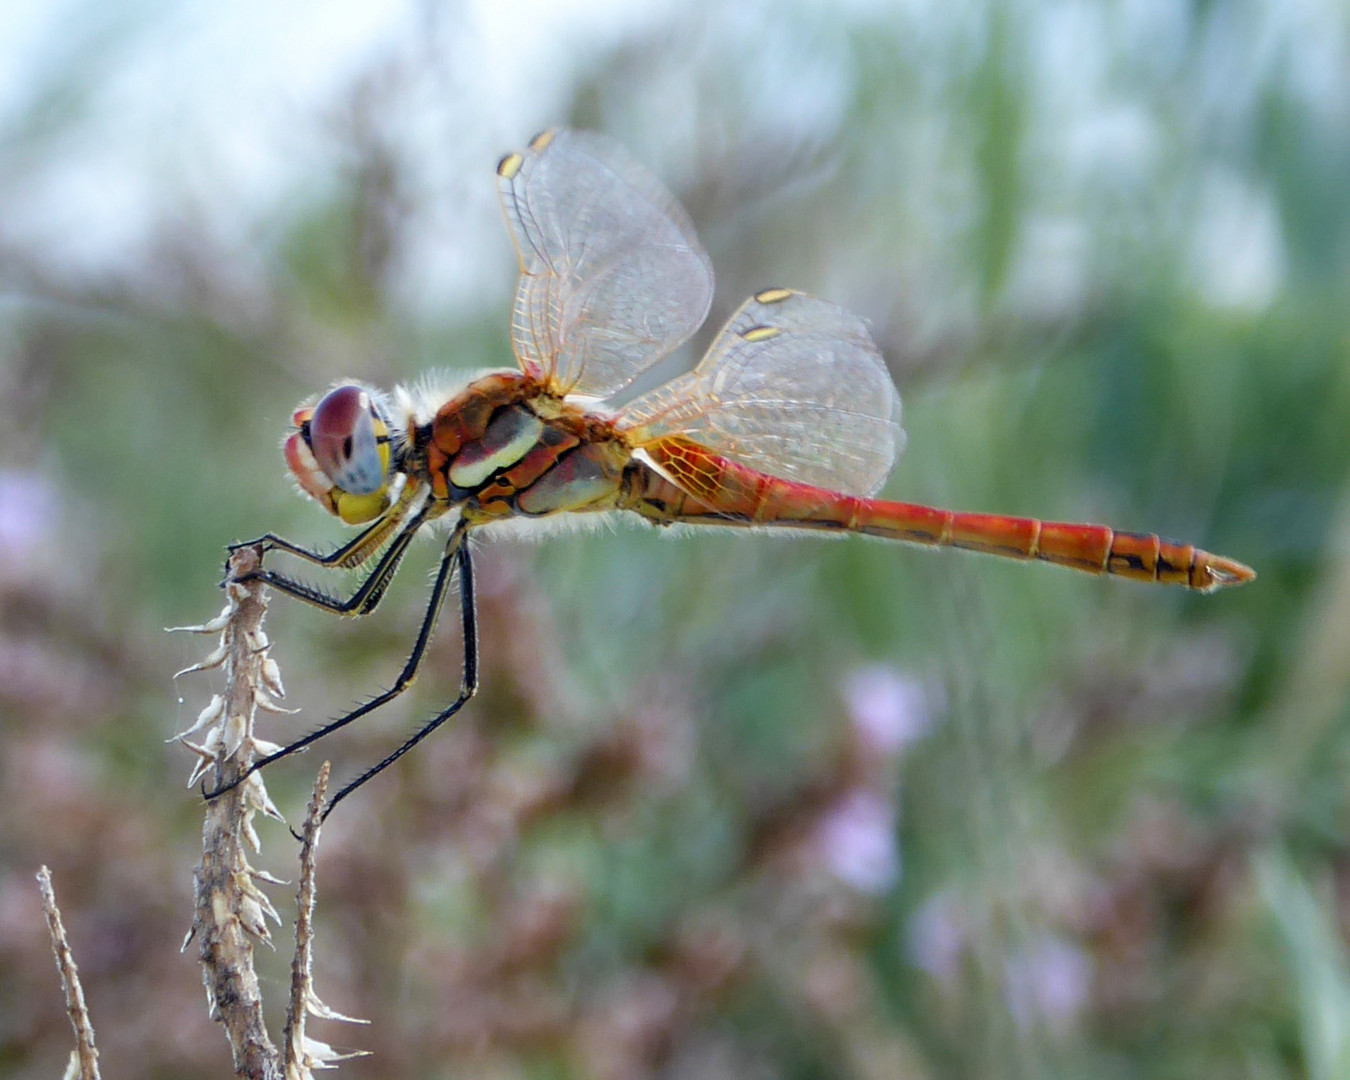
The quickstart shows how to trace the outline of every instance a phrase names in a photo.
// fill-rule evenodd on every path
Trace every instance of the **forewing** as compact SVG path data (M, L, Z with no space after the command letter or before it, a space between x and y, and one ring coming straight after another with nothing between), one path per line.
M498 166L500 196L519 255L521 271L512 318L512 342L520 367L557 392L604 398L616 392L687 339L706 318L713 291L713 270L686 213L661 183L612 141L596 134L557 130L539 135L524 153L507 155Z
M635 400L622 412L618 424L638 446L671 435L686 436L725 457L768 474L849 494L870 495L882 485L904 448L899 396L878 350L860 318L826 301L783 288L759 292L735 313L694 370Z

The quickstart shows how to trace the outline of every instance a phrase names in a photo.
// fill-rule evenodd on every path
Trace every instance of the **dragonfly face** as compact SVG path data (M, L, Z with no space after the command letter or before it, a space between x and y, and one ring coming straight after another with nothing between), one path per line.
M348 524L361 524L375 519L389 508L390 444L389 427L382 396L360 385L346 384L329 391L315 406L299 408L292 417L296 430L286 439L285 454L289 467L303 490Z

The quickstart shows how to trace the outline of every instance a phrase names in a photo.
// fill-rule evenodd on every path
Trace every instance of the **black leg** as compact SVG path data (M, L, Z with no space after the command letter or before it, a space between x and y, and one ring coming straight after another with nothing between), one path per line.
M382 516L347 543L325 555L296 544L282 537L270 533L251 541L232 544L226 549L231 553L246 547L261 547L262 551L279 550L325 568L337 567L352 568L361 565L369 559L389 535L396 530L405 517L416 496L416 490L406 487L398 501Z
M356 552L378 531L388 528L388 523L382 519L372 524L353 539L326 555L303 547L275 534L268 533L254 540L227 545L227 551L231 553L247 547L260 546L263 551L278 550L295 556L322 567L346 566L359 565L365 559L358 559L350 563L346 562Z
M271 570L260 569L241 576L240 581L262 581L280 592L334 614L357 616L369 614L377 607L415 534L428 519L435 507L434 503L428 503L405 525L382 555L374 568L349 599L342 600L318 588Z
M399 759L458 712L476 694L478 687L478 659L476 613L472 566L469 546L466 542L461 544L456 554L459 570L464 655L461 688L458 696L453 703L426 723L421 729L393 752L340 789L329 802L320 820L326 819L338 802ZM418 649L426 647L423 638L419 635Z
M352 711L271 754L257 760L236 779L206 794L206 799L213 799L235 787L253 773L277 760L295 753L324 737L367 715L403 692L415 679L436 625L453 570L458 567L461 579L465 642L465 685L473 685L467 695L461 692L461 699L466 700L477 689L477 647L471 564L466 536L467 526L461 522L455 529L447 544L424 618L411 654L398 678L390 688ZM325 815L336 801L401 755L410 746L421 738L420 734L412 742L341 790L330 803ZM462 700L451 711L463 704ZM410 523L409 532L415 527Z

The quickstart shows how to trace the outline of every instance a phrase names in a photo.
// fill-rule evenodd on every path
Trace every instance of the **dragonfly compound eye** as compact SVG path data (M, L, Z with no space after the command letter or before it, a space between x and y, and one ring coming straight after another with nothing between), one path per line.
M372 520L388 506L387 485L390 454L387 427L368 391L360 386L346 385L329 391L313 410L308 427L308 448L320 470L332 482L333 490L327 494L331 508L350 524Z

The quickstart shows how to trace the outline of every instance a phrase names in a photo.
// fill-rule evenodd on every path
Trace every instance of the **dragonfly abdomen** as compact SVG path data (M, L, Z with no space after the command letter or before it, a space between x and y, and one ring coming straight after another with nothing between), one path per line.
M1234 580L1220 580L1223 560L1193 546L1169 541L1155 534L1120 531L1104 525L1049 522L1036 519L939 510L918 505L857 498L854 513L857 531L921 544L947 546L1013 558L1038 560L1090 573L1120 576L1142 581L1178 585L1203 591L1234 583L1240 572L1232 569Z
M824 511L851 531L930 546L947 546L1012 558L1041 561L1094 574L1107 574L1141 581L1180 586L1206 592L1252 579L1250 568L1194 546L1167 540L1156 534L1124 531L1101 525L1042 521L1038 519L951 511L921 505L842 496L839 507Z
M1107 574L1206 592L1251 580L1255 574L1241 563L1151 534L1118 531L1103 525L1047 522L1036 519L957 511L843 494L765 475L711 453L688 440L667 439L643 449L674 482L648 481L646 516L672 521L732 523L855 532L914 544L960 548L1011 558L1042 561L1094 574ZM693 496L675 500L668 489Z

